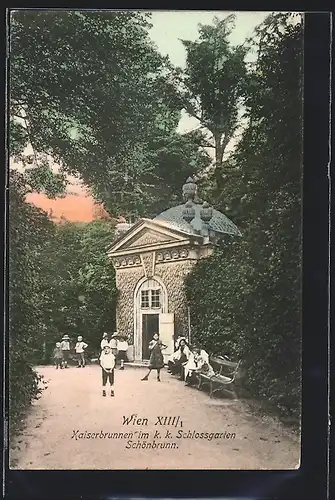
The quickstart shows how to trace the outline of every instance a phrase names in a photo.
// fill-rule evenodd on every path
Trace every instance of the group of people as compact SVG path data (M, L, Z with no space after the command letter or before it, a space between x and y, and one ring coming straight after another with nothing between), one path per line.
M209 362L209 356L206 351L196 346L191 349L185 337L179 337L176 342L174 352L170 357L168 361L168 372L172 374L179 374L186 384L190 383L195 372L200 372L214 375L214 371ZM106 387L108 382L110 387L110 395L114 397L114 372L117 361L120 361L120 370L124 370L124 364L127 360L128 341L125 335L115 332L112 334L104 333L100 345L101 350L99 360L102 371L102 395L106 397ZM161 370L164 366L164 360L163 351L168 347L159 338L158 333L155 333L149 344L150 356L148 373L140 380L147 381L152 370L156 370L157 374L157 382L161 381L160 376ZM54 351L54 357L56 368L67 368L71 349L69 335L63 335L61 342L57 342ZM78 336L77 341L74 347L78 368L85 367L85 351L89 345L83 341L83 336Z
M190 384L192 381L193 375L197 372L205 373L209 375L214 375L214 371L209 361L209 356L207 352L196 345L191 349L185 337L179 337L176 342L174 352L170 357L168 361L168 372L172 374L179 374L186 384ZM156 332L149 344L150 355L149 364L149 372L140 380L147 381L152 370L157 370L157 381L161 382L160 375L161 370L164 366L164 359L163 352L167 347L159 338L159 336Z
M172 374L179 374L187 385L191 383L193 376L196 372L205 373L209 375L214 375L214 371L209 361L209 356L207 352L196 345L191 349L185 337L179 337L176 342L175 347L175 351L171 356L168 362L168 372Z
M128 344L126 336L118 334L118 332L112 333L104 333L100 345L101 350L99 360L102 371L102 395L106 397L106 387L108 382L110 386L110 395L114 397L114 371L117 360L120 360L120 370L124 370L124 364L127 360L127 356ZM85 354L88 344L83 341L83 336L78 336L73 349L71 347L71 338L66 334L62 337L61 342L57 342L53 352L53 356L56 369L68 368L68 363L71 351L74 350L78 368L84 368L86 364Z
M56 342L56 346L53 352L54 361L55 363L56 369L68 368L68 363L71 350L70 339L69 335L64 335L61 340L61 342ZM82 336L78 336L74 347L75 355L77 362L77 368L85 368L85 351L88 346L88 344L84 342Z

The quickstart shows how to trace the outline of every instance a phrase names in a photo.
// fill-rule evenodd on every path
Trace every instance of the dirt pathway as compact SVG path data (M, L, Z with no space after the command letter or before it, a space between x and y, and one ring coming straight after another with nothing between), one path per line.
M140 381L145 369L127 368L124 372L116 370L115 398L101 396L100 367L91 365L83 369L72 368L56 371L54 367L41 367L37 369L48 383L40 398L33 406L27 419L25 430L12 444L11 459L11 468L20 469L225 469L282 469L295 468L299 465L300 445L296 436L283 429L275 420L267 418L266 422L250 414L242 402L225 398L211 400L207 393L188 387L163 371L161 384L156 381L153 373L148 382ZM159 425L158 417L179 417L178 425ZM148 419L133 425L124 423L133 413L139 418ZM156 447L146 448L148 444L156 443ZM208 433L207 438L201 438L201 433Z

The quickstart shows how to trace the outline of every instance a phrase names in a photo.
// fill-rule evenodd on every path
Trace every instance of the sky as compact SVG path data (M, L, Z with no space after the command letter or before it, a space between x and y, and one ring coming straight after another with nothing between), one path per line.
M180 39L184 39L194 41L198 38L198 24L211 24L215 16L222 20L234 12L230 11L157 11L152 13L151 23L154 25L150 32L150 36L157 46L160 52L164 55L168 55L173 64L183 67L185 66L185 61L186 53ZM232 44L238 44L242 42L251 35L255 27L262 22L271 11L265 12L249 12L236 12L236 26L231 35L230 40Z
M198 24L213 24L213 18L217 17L221 20L225 19L228 15L235 13L236 17L236 25L230 37L230 42L234 45L242 43L253 34L255 27L264 21L264 19L273 11L247 11L243 12L221 11L158 11L152 12L151 22L154 26L150 31L150 36L163 56L168 56L173 64L184 68L186 63L186 51L180 39L194 41L198 39ZM198 121L183 112L178 129L181 134L198 127Z

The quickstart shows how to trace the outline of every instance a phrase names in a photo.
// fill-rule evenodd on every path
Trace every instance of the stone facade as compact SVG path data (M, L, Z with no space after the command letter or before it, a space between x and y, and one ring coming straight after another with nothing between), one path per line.
M150 244L156 244L160 242L170 241L171 240L167 237L158 233L150 232L143 232L142 234L137 237L134 241L131 241L124 247L129 248L134 248Z
M126 335L134 346L136 360L140 359L142 350L142 315L173 313L172 328L161 325L163 330L159 330L163 336L171 335L170 340L181 335L188 336L188 310L185 289L185 278L198 260L211 251L210 245L203 245L203 241L179 231L162 228L150 221L143 220L141 224L125 233L124 237L117 240L109 252L116 271L116 284L118 291L117 312L116 310L117 330L121 333ZM161 291L161 298L160 307L150 306L141 307L141 290L146 286L151 287L147 280L153 280L159 283Z
M116 314L116 323L118 332L126 335L134 341L133 337L134 331L134 294L135 288L140 279L144 276L143 267L133 268L117 269L116 274L116 285L118 292L118 296Z
M169 312L174 312L175 316L175 337L182 335L188 336L188 316L187 303L184 284L185 278L197 261L193 260L182 260L178 262L168 262L156 264L155 274L162 279L167 289L168 295L168 306Z
M174 261L157 262L157 257L156 255L155 276L161 278L167 289L168 295L168 308L169 312L174 312L175 316L175 336L187 334L188 328L187 305L184 284L184 280L195 264L196 260L186 259ZM116 310L117 329L119 332L127 335L133 339L134 327L134 294L137 283L145 276L150 277L152 276L145 273L144 267L134 267L116 268L116 285L118 290L117 311ZM144 253L141 259L147 255Z

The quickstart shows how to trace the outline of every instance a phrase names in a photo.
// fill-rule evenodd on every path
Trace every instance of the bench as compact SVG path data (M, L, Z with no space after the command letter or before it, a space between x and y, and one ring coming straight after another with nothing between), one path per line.
M211 399L216 392L223 392L231 394L236 398L235 385L236 378L238 377L241 364L241 361L233 362L222 356L210 356L210 363L215 373L213 376L205 373L197 372L194 373L196 381L196 387L200 390L203 386L208 385L210 397Z

